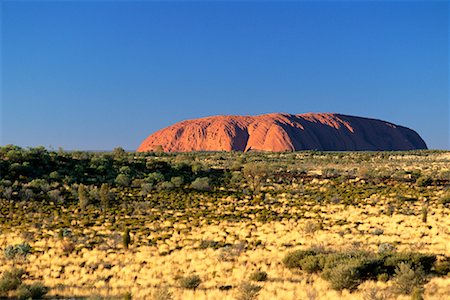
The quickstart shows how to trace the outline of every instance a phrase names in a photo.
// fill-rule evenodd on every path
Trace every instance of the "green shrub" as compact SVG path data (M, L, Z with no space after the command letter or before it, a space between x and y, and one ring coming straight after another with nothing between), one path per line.
M209 182L210 181L208 177L199 177L201 178L196 178L191 184L191 188L201 191L209 191L211 188Z
M171 182L174 186L178 188L182 186L184 183L184 178L181 176L171 177Z
M125 187L129 186L131 180L130 177L125 174L118 174L115 180L115 181L118 186Z
M268 276L267 272L261 271L256 271L250 275L250 280L255 281L261 282L263 281L267 281L268 277Z
M246 282L245 282L239 286L238 291L236 298L238 300L251 300L256 299L262 287Z
M436 255L411 252L401 252L397 253L391 253L384 257L384 264L389 274L393 274L396 268L402 263L406 263L414 269L422 268L425 273L430 273L437 259Z
M182 288L189 289L194 289L194 290L200 285L201 281L200 277L197 275L192 275L188 276L180 278L180 285Z
M293 269L299 269L309 273L321 272L321 277L330 282L333 289L339 290L346 289L353 290L362 282L366 280L373 280L386 281L395 274L400 286L406 280L407 274L404 265L410 266L413 270L418 270L416 275L433 273L441 275L446 275L450 270L450 258L445 257L438 262L435 255L410 252L397 253L392 251L382 251L378 253L373 253L362 251L335 252L327 253L323 250L319 252L310 249L308 250L298 250L287 254L283 260L283 264L287 267Z
M426 187L432 184L433 181L432 178L431 178L427 176L420 176L416 181L417 186L422 187Z
M297 250L287 254L283 259L283 264L288 268L292 269L297 268L301 268L301 263L300 263L305 257L312 256L316 255L316 252L311 250Z
M434 271L439 275L444 276L449 274L450 272L450 257L446 257L442 259L437 261L434 266Z
M163 181L165 182L162 182L158 184L158 188L161 190L171 190L175 188L175 185L171 182L167 181Z
M9 271L5 271L0 279L0 294L6 293L6 292L17 289L20 285L22 282L22 277L25 273L26 272L22 269L14 268Z
M314 273L318 272L322 270L322 268L320 260L321 255L313 256L307 256L300 260L299 265L300 265L300 269L308 273Z
M425 279L423 271L420 267L414 270L409 264L405 263L400 263L395 271L394 282L393 288L395 293L408 295L412 293L415 288L420 288L425 283Z
M16 292L16 296L20 299L42 299L43 296L48 292L48 288L46 287L41 283L35 283L31 285L27 285L23 284L18 288Z
M78 187L78 197L79 201L78 201L81 211L85 211L89 203L89 197L85 187L82 183Z
M332 269L326 269L323 274L323 277L331 283L331 288L337 290L341 290L345 289L354 290L361 282L360 278L360 274L357 273L357 269L351 265L339 265Z
M356 289L361 282L368 279L375 279L379 273L383 264L383 260L375 258L371 258L362 256L363 252L357 252L353 258L349 252L347 258L345 252L344 255L330 255L325 258L324 267L322 274L322 277L330 282L333 289L338 290L347 289L352 290Z

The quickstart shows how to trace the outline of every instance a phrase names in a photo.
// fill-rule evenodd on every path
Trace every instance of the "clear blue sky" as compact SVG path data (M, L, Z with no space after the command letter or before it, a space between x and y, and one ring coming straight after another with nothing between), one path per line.
M145 137L157 130L182 120L218 114L251 115L274 112L300 113L313 112L334 112L382 119L412 128L424 138L430 148L449 149L449 5L447 1L265 1L230 2L208 1L201 2L115 1L3 1L1 6L2 34L2 87L1 144L15 144L21 146L49 146L83 150L94 149L108 150L118 146L134 150Z

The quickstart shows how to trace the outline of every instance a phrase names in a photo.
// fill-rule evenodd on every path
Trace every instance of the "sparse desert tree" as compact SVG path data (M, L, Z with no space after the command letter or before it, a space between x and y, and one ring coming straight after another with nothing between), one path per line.
M113 156L115 160L121 160L126 157L126 153L124 149L121 147L117 147L113 149Z
M259 192L262 182L266 179L269 174L269 168L267 164L263 163L246 163L242 171L244 177L253 193L253 194L257 194Z
M100 200L100 204L102 209L104 210L110 207L111 202L112 198L112 193L111 193L109 185L105 183L104 182L101 186L99 194Z
M82 212L83 210L83 213L86 209L89 203L89 196L86 190L86 187L82 184L81 183L78 187L78 194L79 206Z

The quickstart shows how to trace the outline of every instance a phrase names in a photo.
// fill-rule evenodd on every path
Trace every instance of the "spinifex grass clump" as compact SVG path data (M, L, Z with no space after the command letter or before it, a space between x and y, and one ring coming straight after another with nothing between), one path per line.
M375 280L379 278L396 278L396 282L400 283L403 293L409 293L413 290L407 290L405 282L410 282L413 287L417 287L426 282L426 276L434 272L437 260L435 255L407 252L372 253L363 251L331 252L318 252L314 250L298 250L287 254L283 260L284 265L291 269L298 269L310 273L319 273L321 277L330 282L332 288L336 290L341 290L345 289L354 290L364 281L370 279ZM423 274L419 279L417 274ZM409 266L407 271L405 266Z
M7 259L13 259L18 257L25 258L31 251L31 246L27 243L19 243L21 244L11 245L7 246L3 251L4 255Z

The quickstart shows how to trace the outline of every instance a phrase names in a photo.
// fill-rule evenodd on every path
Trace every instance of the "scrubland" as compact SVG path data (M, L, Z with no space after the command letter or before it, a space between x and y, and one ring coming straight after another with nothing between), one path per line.
M444 299L450 299L450 152L441 151L323 153L315 151L287 153L127 153L120 149L107 153L48 151L42 148L22 149L12 146L1 147L0 213L0 296L14 298L47 298L76 297L94 299ZM13 276L18 269L24 270Z

